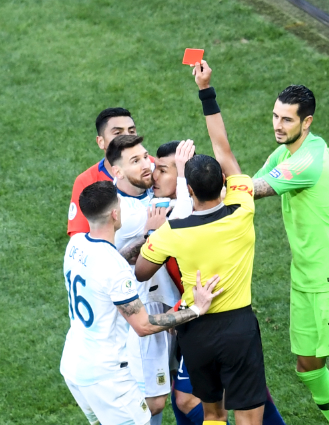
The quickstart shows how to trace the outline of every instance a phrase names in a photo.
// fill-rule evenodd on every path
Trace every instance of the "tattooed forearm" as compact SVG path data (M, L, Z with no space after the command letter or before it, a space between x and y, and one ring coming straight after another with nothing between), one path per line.
M153 315L149 315L149 322L153 325L158 326L162 328L161 330L165 330L181 324L191 320L197 317L197 314L191 309L187 308L187 309L179 311L174 313L164 314Z
M142 237L140 237L135 241L129 245L123 248L119 251L120 253L128 262L139 255L140 249L145 242L145 239L143 235Z
M128 317L132 316L134 314L138 314L143 307L143 305L140 299L136 299L136 300L126 304L119 305L117 306L119 310L120 310L122 314Z
M273 188L262 178L256 178L258 179L253 179L254 189L254 199L256 200L265 197L272 196L277 194Z

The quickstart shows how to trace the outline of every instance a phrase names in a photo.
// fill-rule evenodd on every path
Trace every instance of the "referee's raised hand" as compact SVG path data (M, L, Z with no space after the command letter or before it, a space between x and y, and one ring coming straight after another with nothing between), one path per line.
M220 280L220 276L216 275L209 279L203 287L201 281L201 274L198 269L196 277L196 285L193 289L194 300L194 304L200 311L199 315L205 314L208 310L211 304L212 299L222 293L224 289L222 288L215 292L212 292Z
M210 86L210 82L212 70L204 59L203 61L202 59L201 64L197 62L194 67L192 73L193 76L195 76L195 81L199 88L199 90L203 90L209 88Z

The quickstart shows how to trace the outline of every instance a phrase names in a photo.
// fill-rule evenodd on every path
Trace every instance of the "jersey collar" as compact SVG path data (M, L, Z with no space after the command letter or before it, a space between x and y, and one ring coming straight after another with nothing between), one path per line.
M222 201L221 203L214 207L206 210L198 211L193 211L192 214L195 215L205 215L210 214L224 207L224 203Z
M144 193L138 196L135 196L129 195L117 188L117 193L124 197L128 197L138 199L140 200L145 198L148 196L148 192L146 189Z
M114 179L107 170L104 164L105 160L105 158L103 158L99 163L98 167L98 171L101 172L102 172L106 175L112 180L114 180Z
M86 232L85 236L87 240L94 243L98 243L100 242L109 244L115 249L116 249L115 245L114 245L110 242L106 240L100 239L91 238L88 232L87 234Z

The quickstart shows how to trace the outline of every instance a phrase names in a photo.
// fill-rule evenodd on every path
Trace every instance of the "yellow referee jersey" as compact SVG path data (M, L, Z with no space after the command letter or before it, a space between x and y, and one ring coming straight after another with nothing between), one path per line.
M253 186L252 179L246 175L233 175L227 178L227 192L224 202L211 210L197 211L185 219L169 220L150 236L141 249L141 255L147 260L157 264L162 264L170 257L175 257L181 271L184 290L182 298L190 307L194 302L192 289L196 284L196 271L201 270L202 285L216 273L221 277L216 289L223 287L225 291L214 299L208 313L215 313L244 307L251 304L251 284L255 239L255 235L253 222L254 212Z

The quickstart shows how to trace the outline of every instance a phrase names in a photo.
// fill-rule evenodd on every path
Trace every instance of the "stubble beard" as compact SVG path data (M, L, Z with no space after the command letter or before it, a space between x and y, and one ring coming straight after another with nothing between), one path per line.
M142 179L136 179L132 177L127 177L128 181L134 186L138 188L146 190L152 187L153 183L152 178L151 178L147 181L146 181Z
M298 134L295 135L289 138L284 142L277 141L278 144L281 145L289 145L294 143L301 137L302 133L302 126L300 126L300 130L299 130Z

